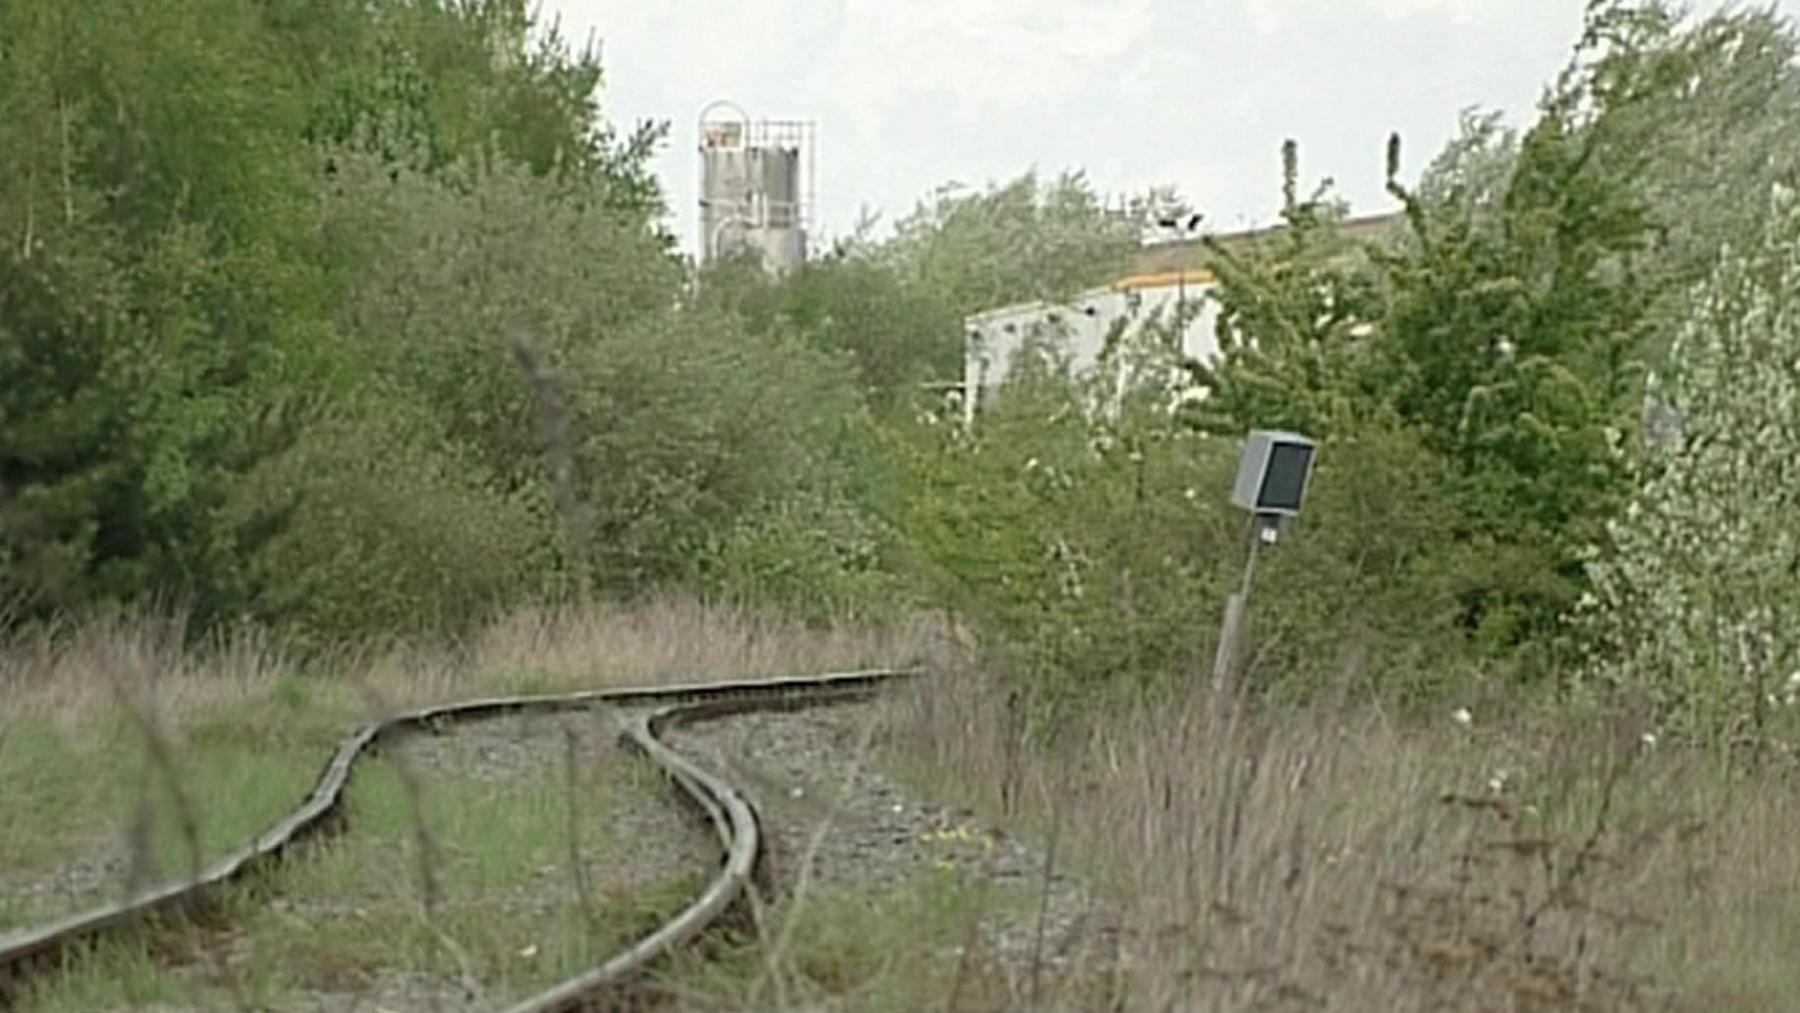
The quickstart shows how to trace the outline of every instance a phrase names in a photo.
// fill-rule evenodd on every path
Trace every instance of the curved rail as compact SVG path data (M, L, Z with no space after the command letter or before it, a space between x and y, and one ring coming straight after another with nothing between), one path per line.
M704 810L720 832L727 849L723 866L699 897L671 919L600 966L509 1008L506 1013L559 1013L577 1008L597 993L631 977L660 955L694 938L719 919L743 897L761 853L761 825L754 807L735 786L663 743L659 733L667 726L709 719L749 709L816 705L865 696L873 690L873 683L817 685L796 699L792 694L760 698L730 697L667 707L636 717L625 730L627 738L657 764Z
M657 732L666 725L750 709L801 706L867 695L885 681L913 674L903 670L875 670L827 675L583 691L565 694L493 697L419 708L363 725L342 740L301 805L247 845L208 866L195 877L159 885L116 903L102 905L41 926L0 936L0 1003L6 999L27 968L104 933L197 904L218 888L264 866L342 815L345 791L356 763L384 740L405 732L521 712L573 710L600 704L628 706L664 703L662 708L636 717L626 728L626 737L669 774L708 814L727 843L727 862L702 895L674 918L599 967L513 1007L511 1013L546 1013L573 1008L595 990L615 984L669 949L694 937L740 898L761 849L755 813L740 792L661 742Z

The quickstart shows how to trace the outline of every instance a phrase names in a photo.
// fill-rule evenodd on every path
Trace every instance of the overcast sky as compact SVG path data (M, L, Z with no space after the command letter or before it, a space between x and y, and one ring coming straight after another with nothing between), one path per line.
M1583 0L539 0L573 41L598 40L607 76L602 100L607 116L622 127L646 119L671 120L670 140L657 163L684 248L692 250L697 168L695 117L709 100L729 97L757 118L814 120L818 130L817 195L819 224L825 238L850 231L865 205L890 223L936 186L952 180L974 185L1011 178L1034 166L1044 175L1079 166L1105 194L1135 193L1155 184L1175 184L1217 231L1268 222L1279 205L1279 144L1289 136L1299 141L1305 178L1332 177L1357 212L1386 208L1382 185L1385 138L1395 130L1403 136L1405 173L1410 179L1454 131L1460 109L1500 109L1514 125L1528 120L1544 86L1565 63L1580 26ZM1800 0L1779 0L1788 17L1800 13Z

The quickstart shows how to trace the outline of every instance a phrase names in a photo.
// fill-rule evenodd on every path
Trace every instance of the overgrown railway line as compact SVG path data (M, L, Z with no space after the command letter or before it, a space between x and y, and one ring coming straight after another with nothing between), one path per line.
M419 708L361 726L341 741L302 803L249 844L205 867L198 875L139 892L129 898L0 937L0 1007L9 1007L35 972L104 936L133 930L153 918L174 916L199 907L225 886L267 869L301 842L343 829L347 822L346 793L359 763L403 736L501 716L612 708L623 713L622 737L663 771L718 832L725 858L699 895L666 921L598 965L510 1006L509 1013L545 1013L576 1008L631 978L657 958L691 940L721 920L741 902L764 849L757 811L740 788L667 744L663 735L676 727L743 712L801 709L872 697L883 684L909 674L895 669L806 677L583 691L568 694L494 697Z

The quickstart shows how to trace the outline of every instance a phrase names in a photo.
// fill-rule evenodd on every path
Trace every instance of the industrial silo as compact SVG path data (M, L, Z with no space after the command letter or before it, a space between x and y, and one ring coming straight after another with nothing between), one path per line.
M766 219L768 227L774 229L794 228L798 222L801 198L800 179L800 150L795 146L757 149L763 197L766 202Z
M811 219L812 123L793 121L753 121L735 103L714 102L702 112L699 122L700 183L698 248L702 264L752 250L770 273L779 274L798 266L805 260L805 235Z

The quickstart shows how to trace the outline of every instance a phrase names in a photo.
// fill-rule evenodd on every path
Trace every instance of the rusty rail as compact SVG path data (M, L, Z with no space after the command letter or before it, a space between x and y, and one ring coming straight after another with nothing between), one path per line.
M209 865L193 878L163 883L115 903L98 906L43 925L0 935L0 1006L4 1006L30 969L108 932L125 930L150 918L189 909L225 885L265 867L300 842L327 829L343 816L345 791L358 761L386 740L405 733L517 713L575 710L600 705L619 707L662 705L627 722L624 737L664 770L716 824L727 847L725 863L700 896L677 915L601 965L512 1007L509 1013L549 1013L575 1008L589 997L636 974L657 957L697 936L739 902L760 854L761 840L756 814L741 791L664 744L658 734L665 727L748 710L802 707L870 695L884 682L911 674L903 670L874 670L816 676L580 691L566 694L493 697L418 708L363 725L342 740L300 806L250 843Z

